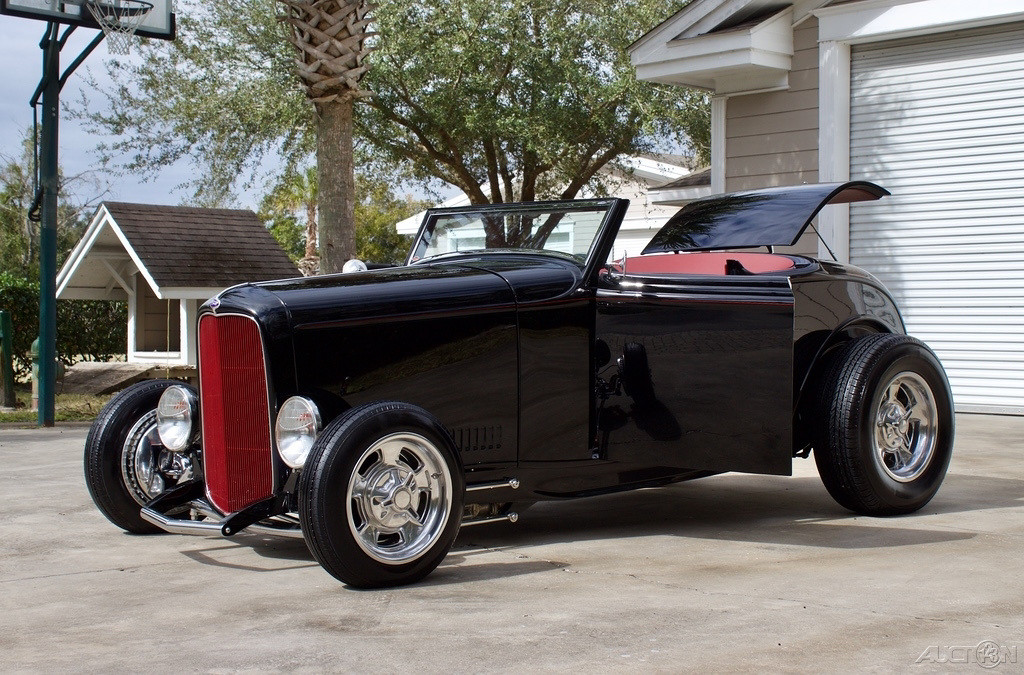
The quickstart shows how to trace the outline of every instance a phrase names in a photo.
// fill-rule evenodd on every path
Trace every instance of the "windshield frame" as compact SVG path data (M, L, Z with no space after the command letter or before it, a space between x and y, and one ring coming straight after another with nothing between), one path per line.
M607 252L602 253L610 232L613 239L630 200L616 198L599 198L595 199L522 202L432 208L427 211L410 248L405 265L428 264L432 261L445 262L456 260L461 256L502 255L549 255L563 259L557 252L540 249L473 249L443 253L417 260L417 254L429 245L426 236L431 233L439 219L447 216L471 214L512 214L535 211L565 213L588 211L604 211L601 221L591 242L585 259L579 263L582 269L589 269L595 261L607 256Z

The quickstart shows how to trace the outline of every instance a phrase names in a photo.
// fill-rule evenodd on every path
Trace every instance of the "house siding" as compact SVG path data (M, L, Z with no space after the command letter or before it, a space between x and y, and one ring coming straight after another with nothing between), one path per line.
M788 90L731 97L726 103L726 192L805 182L817 182L818 172L818 21L812 17L794 29L794 52Z
M794 29L794 54L788 90L730 97L726 104L725 167L727 192L782 185L818 182L818 19L811 17ZM800 253L815 254L817 250L814 234L804 236L793 250Z

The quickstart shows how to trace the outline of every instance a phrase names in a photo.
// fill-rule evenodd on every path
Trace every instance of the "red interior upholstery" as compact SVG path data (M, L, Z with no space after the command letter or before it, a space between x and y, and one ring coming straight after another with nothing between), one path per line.
M626 274L709 275L726 275L726 260L736 260L748 271L754 274L788 270L794 267L794 261L785 256L767 253L711 252L694 252L675 254L659 254L626 258L624 268Z

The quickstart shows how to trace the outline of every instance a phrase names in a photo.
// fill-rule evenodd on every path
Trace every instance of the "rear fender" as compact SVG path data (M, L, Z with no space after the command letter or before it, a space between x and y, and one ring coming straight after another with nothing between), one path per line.
M851 340L864 335L888 333L893 333L891 326L870 317L856 317L838 327L821 343L803 374L797 373L799 388L795 395L794 408L794 429L793 440L794 455L806 457L809 451L809 421L814 413L813 407L815 402L814 391L828 364L830 354L839 347Z

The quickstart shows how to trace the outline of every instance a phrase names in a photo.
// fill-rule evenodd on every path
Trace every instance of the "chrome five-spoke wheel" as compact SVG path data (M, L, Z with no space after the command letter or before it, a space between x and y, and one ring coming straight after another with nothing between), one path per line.
M122 448L120 467L123 481L133 499L141 506L177 484L192 479L194 474L191 458L187 455L166 450L161 442L157 431L156 411L152 410L139 419L129 431Z
M437 567L453 543L462 520L465 484L461 462L450 436L438 420L422 408L402 402L378 402L348 410L330 422L316 439L298 481L299 513L304 538L314 556L329 573L345 583L362 588L392 586L416 582Z
M358 544L370 557L387 564L407 563L421 556L437 539L445 529L452 500L452 482L450 472L439 450L430 440L418 434L406 432L389 435L370 445L357 461L349 484L347 498L347 520Z
M895 334L876 334L857 337L836 348L827 359L816 392L813 439L815 461L825 487L839 504L858 513L881 516L914 512L929 502L941 485L951 458L955 425L952 398L947 378L935 354L923 343L911 336Z
M884 387L874 415L874 450L883 471L896 481L909 482L919 477L927 467L934 453L937 438L938 416L933 393L927 382L917 373L905 371L897 374Z

